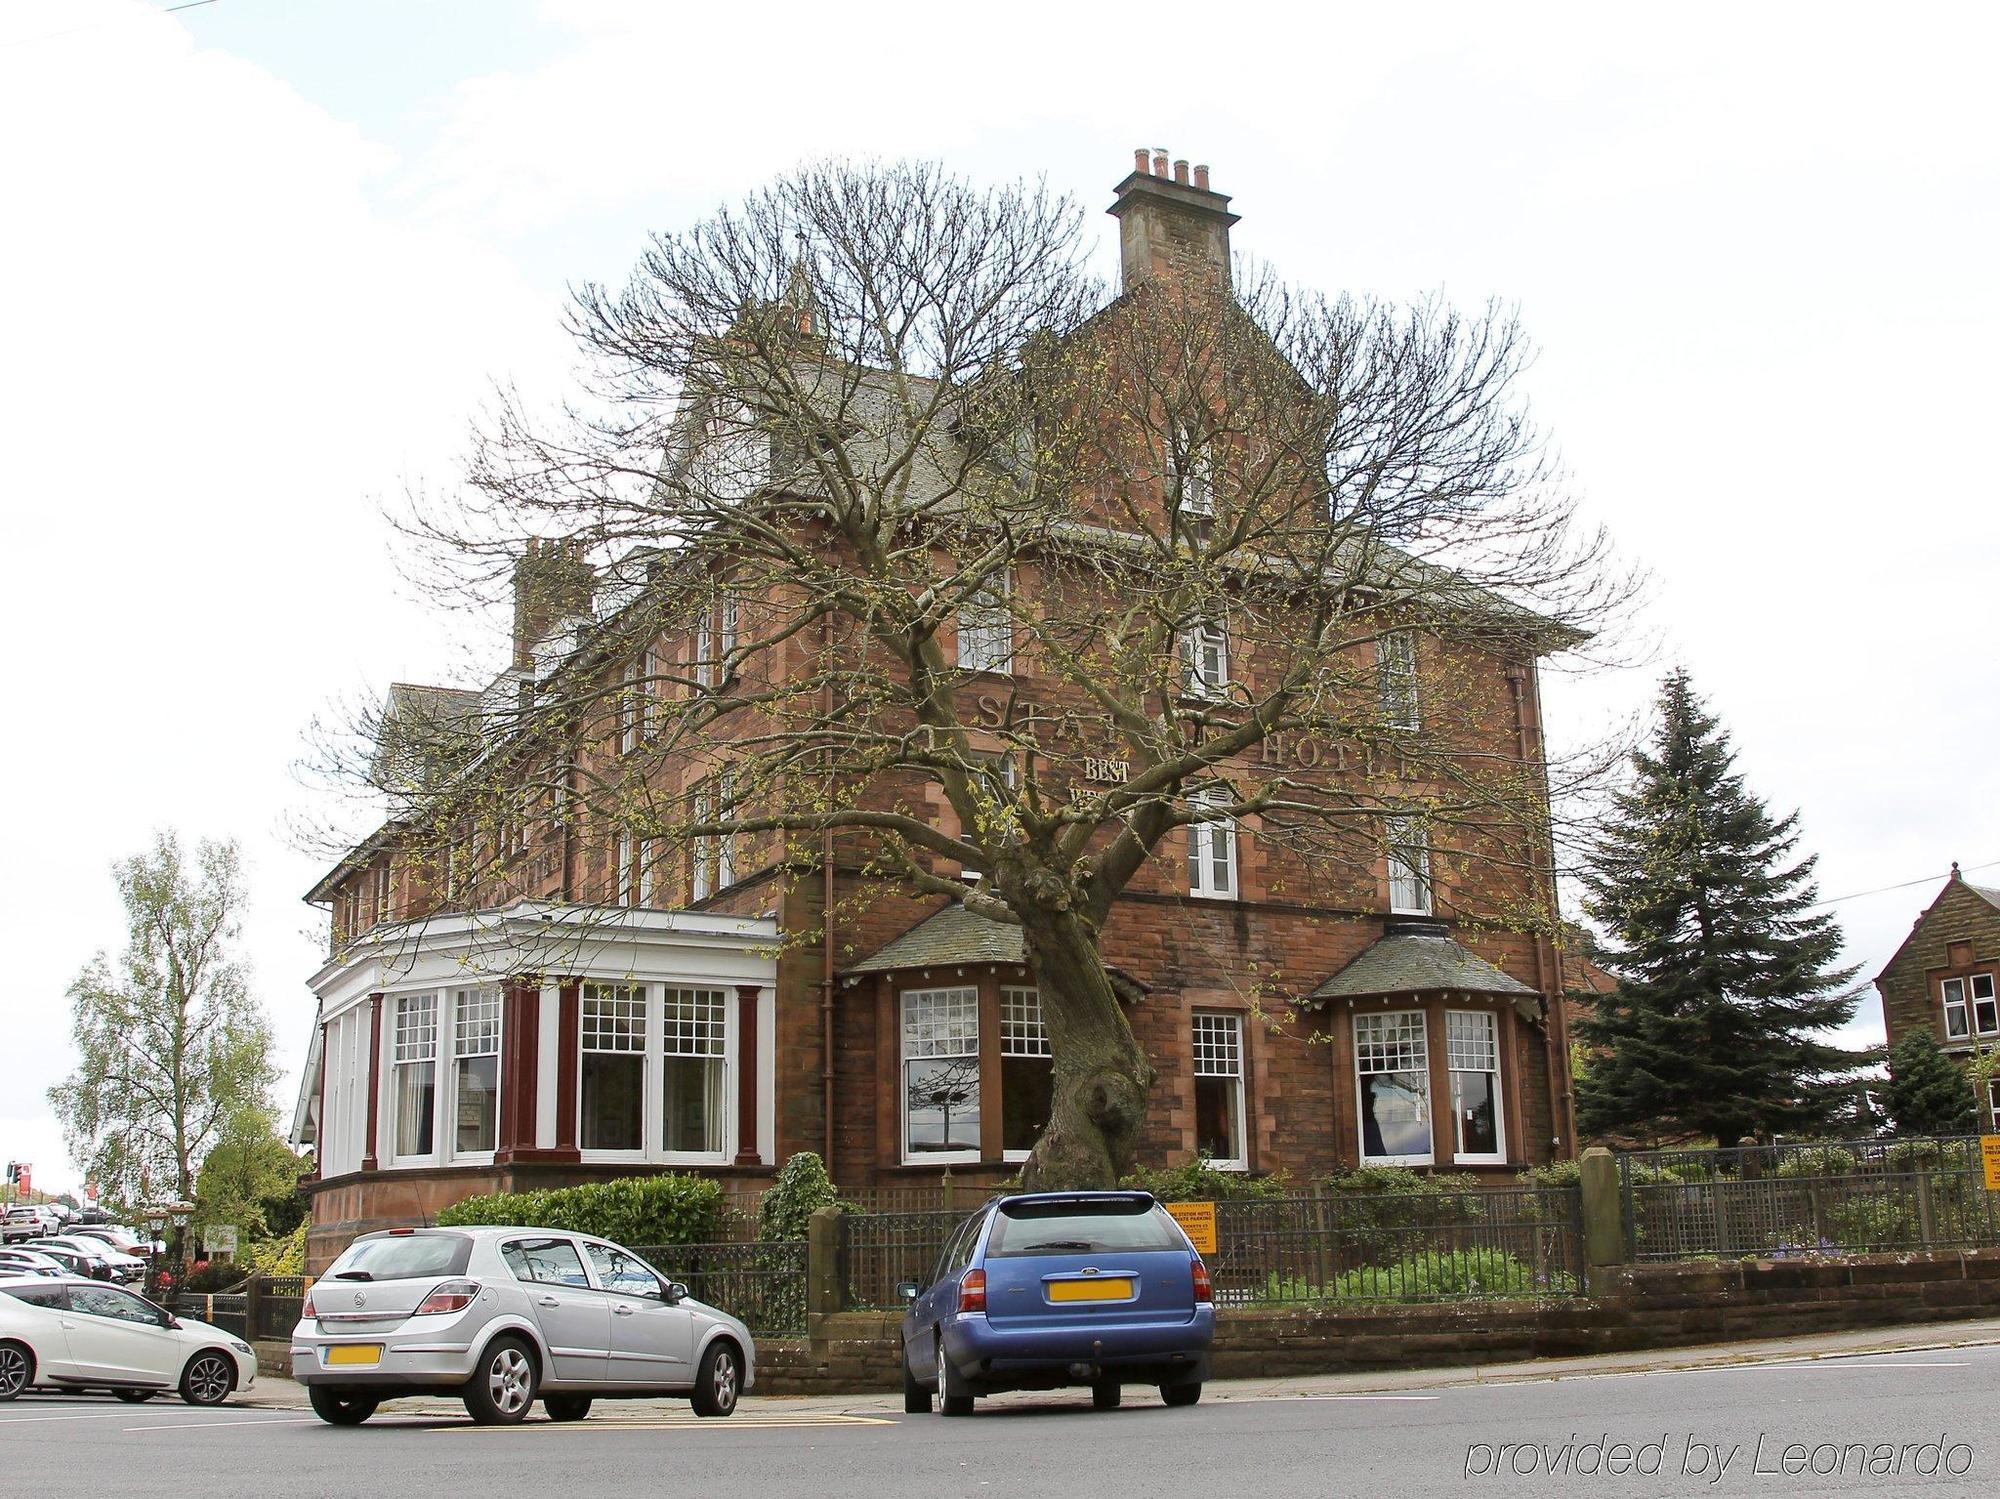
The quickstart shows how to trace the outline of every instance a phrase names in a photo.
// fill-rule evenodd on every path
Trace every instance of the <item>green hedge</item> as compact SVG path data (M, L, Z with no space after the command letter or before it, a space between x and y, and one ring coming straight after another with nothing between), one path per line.
M446 1208L436 1216L440 1226L520 1225L588 1233L628 1245L658 1246L713 1242L718 1230L722 1196L720 1186L711 1179L667 1174L614 1180L564 1188L473 1196Z
M1290 1183L1281 1175L1255 1177L1239 1172L1218 1170L1196 1163L1168 1168L1140 1169L1124 1177L1119 1183L1120 1187L1148 1190L1162 1202L1184 1202L1277 1199L1291 1195Z

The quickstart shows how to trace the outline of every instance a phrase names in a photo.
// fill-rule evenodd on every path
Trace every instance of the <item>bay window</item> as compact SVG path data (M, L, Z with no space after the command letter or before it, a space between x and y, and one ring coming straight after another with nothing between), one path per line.
M1244 1124L1242 1017L1233 1014L1197 1013L1192 1016L1196 1141L1197 1154L1207 1165L1224 1169L1248 1169Z
M905 1158L910 1160L979 1159L981 1142L981 1108L978 1042L978 988L960 987L905 991L902 996L902 1079Z
M1448 1011L1446 1017L1449 1062L1454 1122L1454 1151L1458 1162L1498 1162L1504 1160L1500 1112L1500 1073L1497 1016L1487 1011Z
M497 1137L497 1103L502 995L497 988L461 989L455 994L452 1056L454 1153L481 1154L494 1151Z
M437 1089L437 996L433 994L401 995L396 1001L393 1054L395 1110L394 1156L404 1158L434 1156Z
M634 1152L643 1151L647 1030L646 989L642 986L585 984L581 994L581 1070L579 1143L583 1149Z
M1008 986L1001 989L1001 1103L1003 1150L1006 1159L1025 1159L1049 1121L1052 1105L1053 1073L1052 1054L1043 1017L1041 997L1037 988Z
M1418 1010L1354 1015L1355 1058L1362 1157L1365 1163L1429 1164L1433 1157L1428 1052L1424 1012Z
M726 994L720 989L669 988L663 991L662 1146L665 1153L715 1155L723 1151L724 1075L726 1048Z

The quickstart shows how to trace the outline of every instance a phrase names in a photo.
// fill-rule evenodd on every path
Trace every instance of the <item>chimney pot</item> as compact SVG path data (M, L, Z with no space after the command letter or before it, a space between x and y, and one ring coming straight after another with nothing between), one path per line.
M1136 148L1134 153L1135 163L1135 171L1141 174L1150 174L1150 157L1148 148Z
M1173 164L1174 182L1185 186L1189 180L1189 162L1184 159L1176 159Z
M1202 190L1209 190L1210 185L1208 164L1197 164L1194 168L1194 186Z
M1165 148L1155 148L1152 163L1152 175L1165 178L1168 174L1168 155Z

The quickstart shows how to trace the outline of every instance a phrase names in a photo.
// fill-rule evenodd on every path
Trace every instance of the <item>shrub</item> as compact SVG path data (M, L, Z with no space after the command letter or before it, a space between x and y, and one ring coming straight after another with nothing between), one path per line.
M759 1204L758 1240L766 1242L806 1239L813 1212L823 1208L843 1206L820 1157L814 1152L800 1152L791 1156Z
M1517 1179L1522 1185L1549 1188L1579 1186L1581 1161L1573 1158L1566 1160L1559 1160L1528 1168L1518 1174Z
M308 1224L302 1220L291 1232L282 1237L255 1241L249 1244L243 1255L244 1268L251 1274L269 1277L295 1276L304 1274Z
M493 1193L470 1197L441 1211L436 1218L441 1226L518 1225L590 1233L630 1246L679 1245L712 1241L717 1230L722 1194L717 1182L704 1178L664 1174L516 1193Z
M1438 1195L1462 1193L1477 1190L1478 1178L1466 1173L1429 1173L1398 1166L1371 1166L1337 1174L1326 1179L1326 1185L1331 1191L1351 1195Z
M1142 1168L1127 1175L1119 1183L1120 1187L1144 1189L1163 1202L1182 1202L1279 1199L1290 1195L1290 1182L1282 1174L1256 1177L1240 1172L1224 1171L1196 1162L1168 1168Z
M1854 1152L1835 1146L1813 1146L1789 1154L1775 1167L1774 1175L1783 1178L1839 1177L1852 1175L1858 1170L1859 1162Z
M248 1278L248 1272L243 1266L229 1261L198 1261L191 1266L179 1289L183 1292L193 1294L207 1294L233 1291Z
M1532 1267L1499 1248L1483 1247L1445 1253L1416 1254L1384 1265L1362 1267L1340 1274L1331 1290L1335 1299L1424 1301L1567 1294L1575 1289L1571 1276L1558 1271L1539 1278Z

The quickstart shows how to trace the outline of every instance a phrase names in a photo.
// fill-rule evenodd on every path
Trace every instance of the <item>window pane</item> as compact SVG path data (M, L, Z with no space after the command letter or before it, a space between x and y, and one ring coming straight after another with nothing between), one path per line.
M1004 1056L1002 1060L1003 1148L1010 1151L1024 1151L1032 1149L1046 1125L1052 1109L1053 1061L1045 1056Z
M720 1056L668 1056L664 1059L663 1088L664 1150L671 1152L713 1153L723 1149L723 1062Z
M571 1241L561 1239L513 1240L502 1249L502 1257L517 1280L541 1284L586 1287L588 1283L581 1258Z
M1495 1075L1487 1072L1453 1071L1454 1107L1457 1133L1456 1150L1461 1155L1491 1155L1499 1152L1498 1120L1496 1107L1497 1083Z
M429 1155L435 1150L435 1062L400 1063L397 1068L397 1152L402 1155Z
M1196 1146L1198 1154L1204 1159L1222 1161L1242 1160L1238 1080L1233 1078L1197 1076L1195 1080Z
M627 1053L585 1052L582 1058L580 1113L582 1149L637 1150L643 1148L643 1121L644 1055Z
M463 1058L457 1064L458 1077L455 1106L456 1131L455 1150L464 1153L488 1152L495 1148L497 1133L497 1109L498 1056L480 1055Z
M1356 1016L1354 1021L1357 1078L1360 1099L1363 1157L1430 1156L1432 1148L1428 1086L1428 1054L1423 1015L1420 1010Z
M947 1059L914 1060L907 1064L908 1147L911 1153L955 1151L974 1152L980 1148L980 1087L976 1055Z

